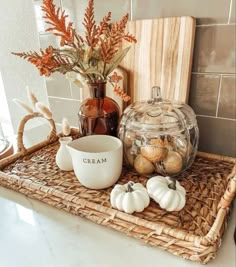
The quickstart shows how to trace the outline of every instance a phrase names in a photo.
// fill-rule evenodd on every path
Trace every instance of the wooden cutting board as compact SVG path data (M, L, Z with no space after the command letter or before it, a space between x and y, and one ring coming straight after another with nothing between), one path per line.
M188 101L189 88L191 72L192 58L194 42L195 28L195 19L191 17L172 17L170 18L164 18L149 20L140 20L128 22L128 32L134 35L137 39L137 43L131 45L131 48L122 62L121 66L128 72L128 92L131 96L133 101L148 99L151 97L151 88L156 85L161 87L162 97L166 99L175 100L179 100L184 102Z

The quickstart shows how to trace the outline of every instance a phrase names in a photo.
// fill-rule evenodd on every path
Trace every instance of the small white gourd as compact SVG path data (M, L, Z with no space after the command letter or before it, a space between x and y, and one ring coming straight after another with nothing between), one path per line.
M141 212L149 205L150 201L150 199L146 189L141 183L135 183L131 181L123 185L118 184L113 188L111 192L110 199L112 207L130 214L134 212Z
M181 186L179 182L175 180L172 180L170 177L156 176L149 179L146 186L149 196L160 205L160 207L168 211L179 211L185 206L186 202L186 192L183 186Z

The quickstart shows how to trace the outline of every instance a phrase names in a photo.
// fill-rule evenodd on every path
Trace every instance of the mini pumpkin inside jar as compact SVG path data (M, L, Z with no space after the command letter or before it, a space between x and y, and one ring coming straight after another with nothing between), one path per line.
M174 176L189 168L193 162L198 148L199 132L195 114L191 107L184 103L162 100L159 87L152 87L152 100L136 102L127 107L123 113L119 127L119 138L123 141L124 149L124 158L127 165L135 169L138 173L145 174L149 174L156 172L166 176Z

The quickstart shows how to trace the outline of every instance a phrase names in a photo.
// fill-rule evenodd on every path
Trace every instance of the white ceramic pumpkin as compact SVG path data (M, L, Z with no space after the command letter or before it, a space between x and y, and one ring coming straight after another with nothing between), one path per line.
M149 205L150 201L150 199L146 189L141 183L135 183L131 181L123 185L118 184L112 189L110 197L110 200L112 207L130 214L134 212L141 212Z
M146 185L149 196L160 205L160 207L168 211L179 211L185 206L186 202L186 192L183 186L181 186L179 182L175 180L170 179L170 177L156 176L149 179Z

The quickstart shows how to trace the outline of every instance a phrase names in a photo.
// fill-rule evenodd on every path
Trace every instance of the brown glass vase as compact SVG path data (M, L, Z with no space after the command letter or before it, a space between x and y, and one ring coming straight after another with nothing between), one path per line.
M95 83L88 83L89 88L90 92L90 98L85 99L80 105L78 116L79 118L79 127L82 134L83 135L103 134L108 135L117 136L117 131L118 123L120 115L120 109L117 103L112 99L106 96L106 82L97 82Z

